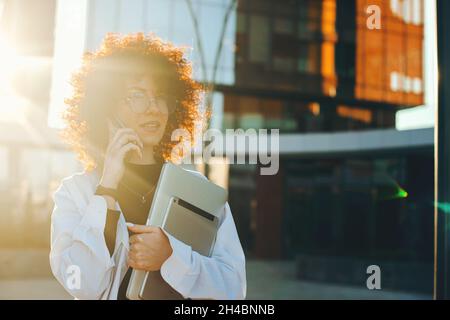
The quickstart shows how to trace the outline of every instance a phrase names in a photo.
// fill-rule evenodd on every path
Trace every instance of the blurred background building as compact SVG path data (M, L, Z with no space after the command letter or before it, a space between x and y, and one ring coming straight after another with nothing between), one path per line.
M366 268L373 263L381 266L383 273L383 292L373 297L388 297L394 292L431 297L433 281L433 195L434 145L432 128L401 131L396 129L399 111L434 103L426 96L433 64L425 65L433 46L423 42L433 37L424 26L426 12L432 12L433 1L411 0L150 0L38 0L2 0L0 22L5 47L14 59L14 67L1 95L0 140L1 243L5 253L0 260L0 278L48 276L49 221L53 204L51 196L61 178L81 169L74 156L58 140L59 114L64 109L63 98L71 92L67 80L72 70L78 66L82 52L96 50L107 32L152 32L164 39L187 47L186 57L194 62L194 77L201 82L213 85L211 127L220 129L255 128L280 129L280 172L274 176L261 176L256 165L212 165L208 167L209 178L228 187L230 204L248 260L249 297L260 298L344 297L363 298L372 297L365 288ZM377 5L381 12L381 28L372 30L367 27L368 5ZM32 256L36 267L30 272L19 266L25 253ZM1 67L10 70L12 62L4 55ZM280 281L278 285L263 280Z

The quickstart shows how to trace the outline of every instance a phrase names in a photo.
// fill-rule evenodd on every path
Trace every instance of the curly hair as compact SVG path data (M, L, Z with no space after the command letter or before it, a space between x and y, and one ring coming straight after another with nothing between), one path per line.
M157 90L162 92L173 101L178 101L174 105L174 110L170 114L163 138L154 150L156 159L162 161L175 161L172 150L179 141L171 141L171 132L176 129L186 129L192 138L188 143L193 144L194 130L197 121L203 120L198 108L202 86L192 79L192 66L183 56L184 50L164 41L152 34L146 35L139 33L122 36L109 32L104 39L100 49L94 53L88 52L84 54L81 67L72 76L70 83L74 89L71 97L64 99L67 107L62 116L66 125L60 135L73 149L86 170L91 170L98 166L103 166L104 154L108 144L109 134L106 120L111 110L125 90L125 77L149 74L158 86ZM179 153L179 157L185 156Z

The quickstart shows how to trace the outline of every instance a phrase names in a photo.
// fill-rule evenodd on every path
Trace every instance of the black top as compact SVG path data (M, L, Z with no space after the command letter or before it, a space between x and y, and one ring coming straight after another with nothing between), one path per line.
M162 164L139 165L126 162L125 165L125 171L117 189L118 195L118 201L127 222L129 222L142 225L146 223L150 207L153 199L154 191L156 185L162 168ZM142 196L145 196L145 202L142 201Z
M117 189L118 193L118 202L127 222L130 222L136 224L145 224L154 194L154 187L155 187L161 171L161 165L159 164L141 165L125 162L125 171ZM126 292L131 276L132 268L129 268L120 285L117 300L126 300ZM143 204L141 195L145 195L145 201Z
M118 196L117 200L124 215L126 221L136 224L145 225L153 198L156 185L159 178L162 167L162 163L146 165L133 164L125 162L125 171L117 189ZM174 299L183 297L167 284L163 279L159 270L151 273L150 278L154 283L158 283L160 288L157 298L167 298ZM132 270L130 267L121 283L119 290L117 299L122 300L126 299L126 293ZM115 210L108 209L108 215L118 214ZM144 195L144 199L141 197Z

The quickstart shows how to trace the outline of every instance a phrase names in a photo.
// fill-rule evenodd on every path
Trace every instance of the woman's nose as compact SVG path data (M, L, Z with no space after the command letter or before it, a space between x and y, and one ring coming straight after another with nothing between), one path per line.
M160 112L159 107L158 107L156 102L152 101L154 102L149 103L149 105L146 112L148 114L156 114Z

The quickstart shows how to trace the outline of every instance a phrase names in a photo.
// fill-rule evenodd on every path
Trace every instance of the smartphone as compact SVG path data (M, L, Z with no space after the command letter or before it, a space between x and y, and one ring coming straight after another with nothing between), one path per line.
M121 128L126 128L126 127L123 123L117 116L113 115L110 119L112 124L118 129Z
M118 129L123 128L127 128L124 124L117 116L113 115L110 118L110 120L112 124L115 128L114 132L112 133L112 137ZM128 153L125 158L127 160L129 159L130 153ZM140 145L136 144L134 141L130 141L133 143L139 146ZM137 152L136 150L135 152Z

